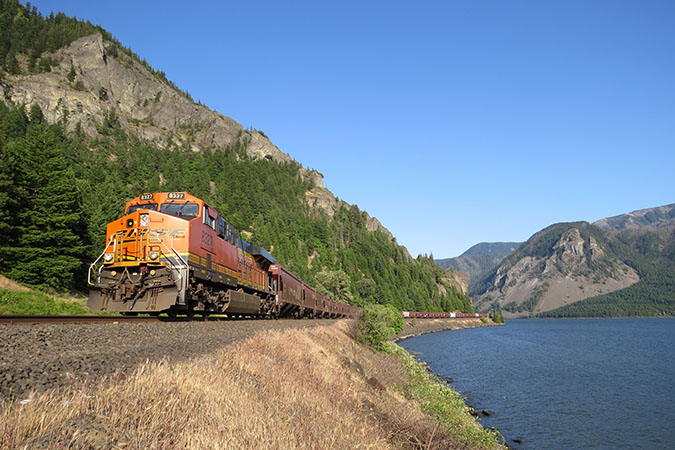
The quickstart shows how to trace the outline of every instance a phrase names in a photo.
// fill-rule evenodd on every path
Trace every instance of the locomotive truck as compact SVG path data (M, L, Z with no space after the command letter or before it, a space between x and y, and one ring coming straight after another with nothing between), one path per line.
M107 243L103 251L89 268L88 279L90 286L88 306L91 310L118 312L129 315L166 313L170 316L181 314L191 317L196 313L204 315L215 314L302 318L356 317L362 309L329 299L306 283L278 262L269 252L257 245L245 241L234 227L212 207L202 200L186 192L143 193L126 203L124 214L118 219L108 224L106 236Z

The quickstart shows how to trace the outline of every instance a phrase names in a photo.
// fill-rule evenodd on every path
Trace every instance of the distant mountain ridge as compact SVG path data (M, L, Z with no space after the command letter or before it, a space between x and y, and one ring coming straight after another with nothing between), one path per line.
M502 259L517 249L523 243L511 242L499 242L491 243L485 242L474 245L458 257L434 260L436 263L447 270L449 269L465 273L468 277L469 285L468 289L471 291L473 283L477 281L484 273L489 271L496 267Z
M545 315L549 317L571 316L675 315L675 204L641 210L601 220L593 224L586 222L561 223L552 225L536 233L525 243L474 284L471 293L478 310L500 308L509 316Z
M626 229L645 228L656 228L671 225L675 225L675 203L659 207L638 210L629 213L602 219L595 222L592 224L609 231L621 231Z

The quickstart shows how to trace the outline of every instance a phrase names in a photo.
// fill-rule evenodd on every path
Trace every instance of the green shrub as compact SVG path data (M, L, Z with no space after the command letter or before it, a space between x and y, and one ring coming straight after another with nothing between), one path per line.
M365 306L361 315L357 332L357 341L370 346L379 351L383 351L383 343L390 339L403 330L404 323L401 315L394 307L387 305L370 304Z

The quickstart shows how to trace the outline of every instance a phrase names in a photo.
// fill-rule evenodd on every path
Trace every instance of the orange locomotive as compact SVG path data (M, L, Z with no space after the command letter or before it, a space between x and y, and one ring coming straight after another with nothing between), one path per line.
M236 230L212 208L200 199L185 192L143 194L126 203L125 216L107 225L107 247L89 269L89 282L91 286L88 307L95 311L113 311L128 314L167 312L170 316L217 313L240 315L261 315L293 317L355 317L361 309L330 300L306 284L277 262L267 251L256 245L244 241Z

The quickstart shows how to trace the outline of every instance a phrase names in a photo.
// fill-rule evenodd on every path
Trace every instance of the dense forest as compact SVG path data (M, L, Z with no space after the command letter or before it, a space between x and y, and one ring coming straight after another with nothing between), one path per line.
M381 231L368 231L365 224L367 215L355 206L342 206L329 218L322 210L309 208L304 196L313 184L296 162L282 163L249 157L246 152L250 133L242 129L234 146L199 153L175 144L172 150L159 149L143 143L123 130L113 108L97 126L98 137L86 137L77 124L70 124L67 117L55 124L47 123L39 106L14 105L6 99L0 104L0 273L28 285L59 291L86 290L85 270L103 249L106 224L121 215L126 201L144 192L161 191L187 191L205 200L244 233L249 240L269 249L276 258L304 279L336 298L352 304L378 303L391 304L402 310L439 311L473 311L471 299L444 281L444 271L425 255L414 259ZM54 67L67 74L69 67L59 67L57 62L44 54L92 32L102 32L106 40L132 57L136 56L99 27L58 14L44 17L28 4L24 7L14 0L0 0L0 81L18 73L49 71ZM164 75L148 67L161 80Z

